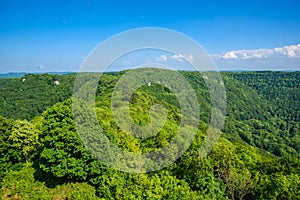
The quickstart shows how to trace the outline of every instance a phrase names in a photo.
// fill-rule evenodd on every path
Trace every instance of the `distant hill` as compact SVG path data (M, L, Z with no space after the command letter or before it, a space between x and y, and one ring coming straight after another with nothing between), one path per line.
M64 101L72 95L73 88L73 84L75 76L74 74L59 75L53 74L27 74L20 77L15 77L22 74L13 74L16 76L13 78L4 78L0 79L0 115L4 116L8 118L19 119L17 118L30 120L34 117L39 115L48 108L55 104L55 103ZM56 80L59 81L59 85L54 84Z
M268 151L278 156L283 156L287 154L292 154L300 156L300 87L300 72L269 72L228 72L222 74L227 91L228 107L228 117L224 127L224 132L226 132L228 137L234 137L238 135L243 140L252 145Z
M16 78L24 76L26 73L21 73L23 72L19 73L9 72L11 73L7 73L1 74L0 72L0 78Z
M10 72L8 73L0 73L0 78L18 78L23 76L27 74L44 74L39 72L34 73L22 72ZM47 74L58 74L60 75L74 73L72 72L47 72Z

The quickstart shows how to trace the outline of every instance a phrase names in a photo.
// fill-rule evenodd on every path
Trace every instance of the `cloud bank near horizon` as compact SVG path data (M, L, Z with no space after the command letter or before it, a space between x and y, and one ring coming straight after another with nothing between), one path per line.
M223 71L240 70L250 71L257 70L263 70L286 71L284 70L300 71L300 42L298 44L272 48L245 49L237 50L230 50L222 53L214 54L209 54L219 70ZM117 70L129 69L134 66L138 66L147 63L159 63L168 66L170 66L175 69L184 69L191 66L187 64L196 60L198 56L187 54L184 55L159 52L152 51L154 52L149 53L141 51L142 52L136 52L132 56L122 58L119 62L115 62L112 69ZM0 73L9 72L38 72L61 71L77 71L78 69L72 66L63 68L65 70L56 70L51 67L41 63L40 65L32 67L32 70L24 70L4 71L0 69Z
M226 52L217 54L209 54L220 70L277 70L293 70L300 71L300 42L298 44L272 48L247 49L237 50L230 50ZM168 55L161 54L160 56L156 57L156 61L167 64L172 64L181 63L185 61L191 62L195 60L195 55Z
M258 49L254 49L244 50L246 49L240 50L234 50L228 51L222 54L213 56L211 57L215 57L227 60L228 59L242 59L244 60L256 58L257 59L264 59L273 57L276 58L300 58L300 43L295 45L286 46L282 47L278 47L271 49L264 48Z

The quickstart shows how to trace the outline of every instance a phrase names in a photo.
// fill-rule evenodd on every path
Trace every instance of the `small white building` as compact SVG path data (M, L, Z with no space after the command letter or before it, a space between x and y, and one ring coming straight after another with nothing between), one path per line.
M57 80L55 80L54 83L55 86L57 86L61 83Z

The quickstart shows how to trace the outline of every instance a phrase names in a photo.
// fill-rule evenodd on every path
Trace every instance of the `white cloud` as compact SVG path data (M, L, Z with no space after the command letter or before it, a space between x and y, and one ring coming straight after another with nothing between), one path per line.
M300 44L298 44L296 45L286 46L282 47L274 48L274 52L275 52L288 57L300 57Z
M155 59L157 59L157 61L166 62L168 58L167 57L166 55L161 55Z
M175 55L177 54L173 55L172 54L171 58L179 62L183 61L184 58L183 55L179 54L181 55Z
M229 51L231 52L227 52L221 57L224 59L237 59L238 58L234 51Z
M192 62L194 59L193 55L184 55L178 54L180 55L174 54L176 55L171 55L173 56L169 57L176 61L180 62L184 62L182 61L186 60L190 62Z
M260 49L240 50L234 50L226 52L223 54L221 56L222 59L250 59L255 58L259 59L271 57L300 57L300 44L296 44L298 45L293 45L289 46L279 47L272 49Z
M188 55L185 57L187 61L191 62L195 60L194 59L193 55Z

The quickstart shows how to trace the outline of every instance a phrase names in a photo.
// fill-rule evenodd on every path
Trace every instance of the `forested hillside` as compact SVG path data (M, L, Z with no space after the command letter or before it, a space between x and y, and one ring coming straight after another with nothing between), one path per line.
M299 133L300 131L300 99L300 72L253 72L233 73L229 72L223 74L223 78L226 84L228 103L228 115L227 122L223 130L230 135L238 135L245 141L250 144L273 153L278 156L285 156L291 154L299 157L300 147Z
M299 136L300 128L300 72L245 72L243 73L228 73L224 74L224 77L231 77L239 81L235 85L239 85L241 89L240 92L234 91L237 87L231 86L227 87L228 91L232 90L234 95L239 95L241 100L230 98L231 93L227 91L228 99L233 101L228 103L229 107L235 104L245 103L247 101L241 99L247 99L253 102L237 107L244 108L244 110L230 111L228 113L233 115L229 118L236 118L237 125L241 120L246 126L241 131L237 131L238 125L231 126L231 131L226 131L232 134L232 130L236 130L240 137L248 143L271 152L278 156L284 156L288 154L293 154L299 157L300 147L300 140ZM247 92L253 89L253 93ZM227 123L228 127L231 123ZM234 82L230 81L229 84Z
M64 101L72 95L74 79L75 75L69 74L71 75L39 74L28 74L18 78L4 79L0 79L0 99L1 103L0 110L0 115L10 118L16 119L20 118L30 120L34 117L42 114L42 112L56 103Z
M300 133L299 128L300 104L300 72L244 72L240 73L224 72L222 76L227 96L227 115L222 135L208 156L203 158L198 155L207 130L211 112L210 97L205 82L200 74L195 72L181 72L194 89L198 99L201 117L196 137L189 149L171 165L158 171L148 173L136 174L123 172L107 167L90 154L77 133L72 106L72 96L75 75L26 75L20 78L8 79L0 79L0 97L1 101L0 116L0 160L1 198L6 199L192 199L300 199ZM96 89L95 109L99 122L108 138L119 147L128 151L137 153L155 151L165 146L171 141L179 127L181 116L179 104L176 97L169 88L158 83L143 86L137 89L130 99L130 115L136 124L145 125L149 122L149 110L152 105L158 103L167 109L167 119L162 129L153 137L146 139L134 137L119 128L111 111L111 98L114 87L124 72L103 74Z

